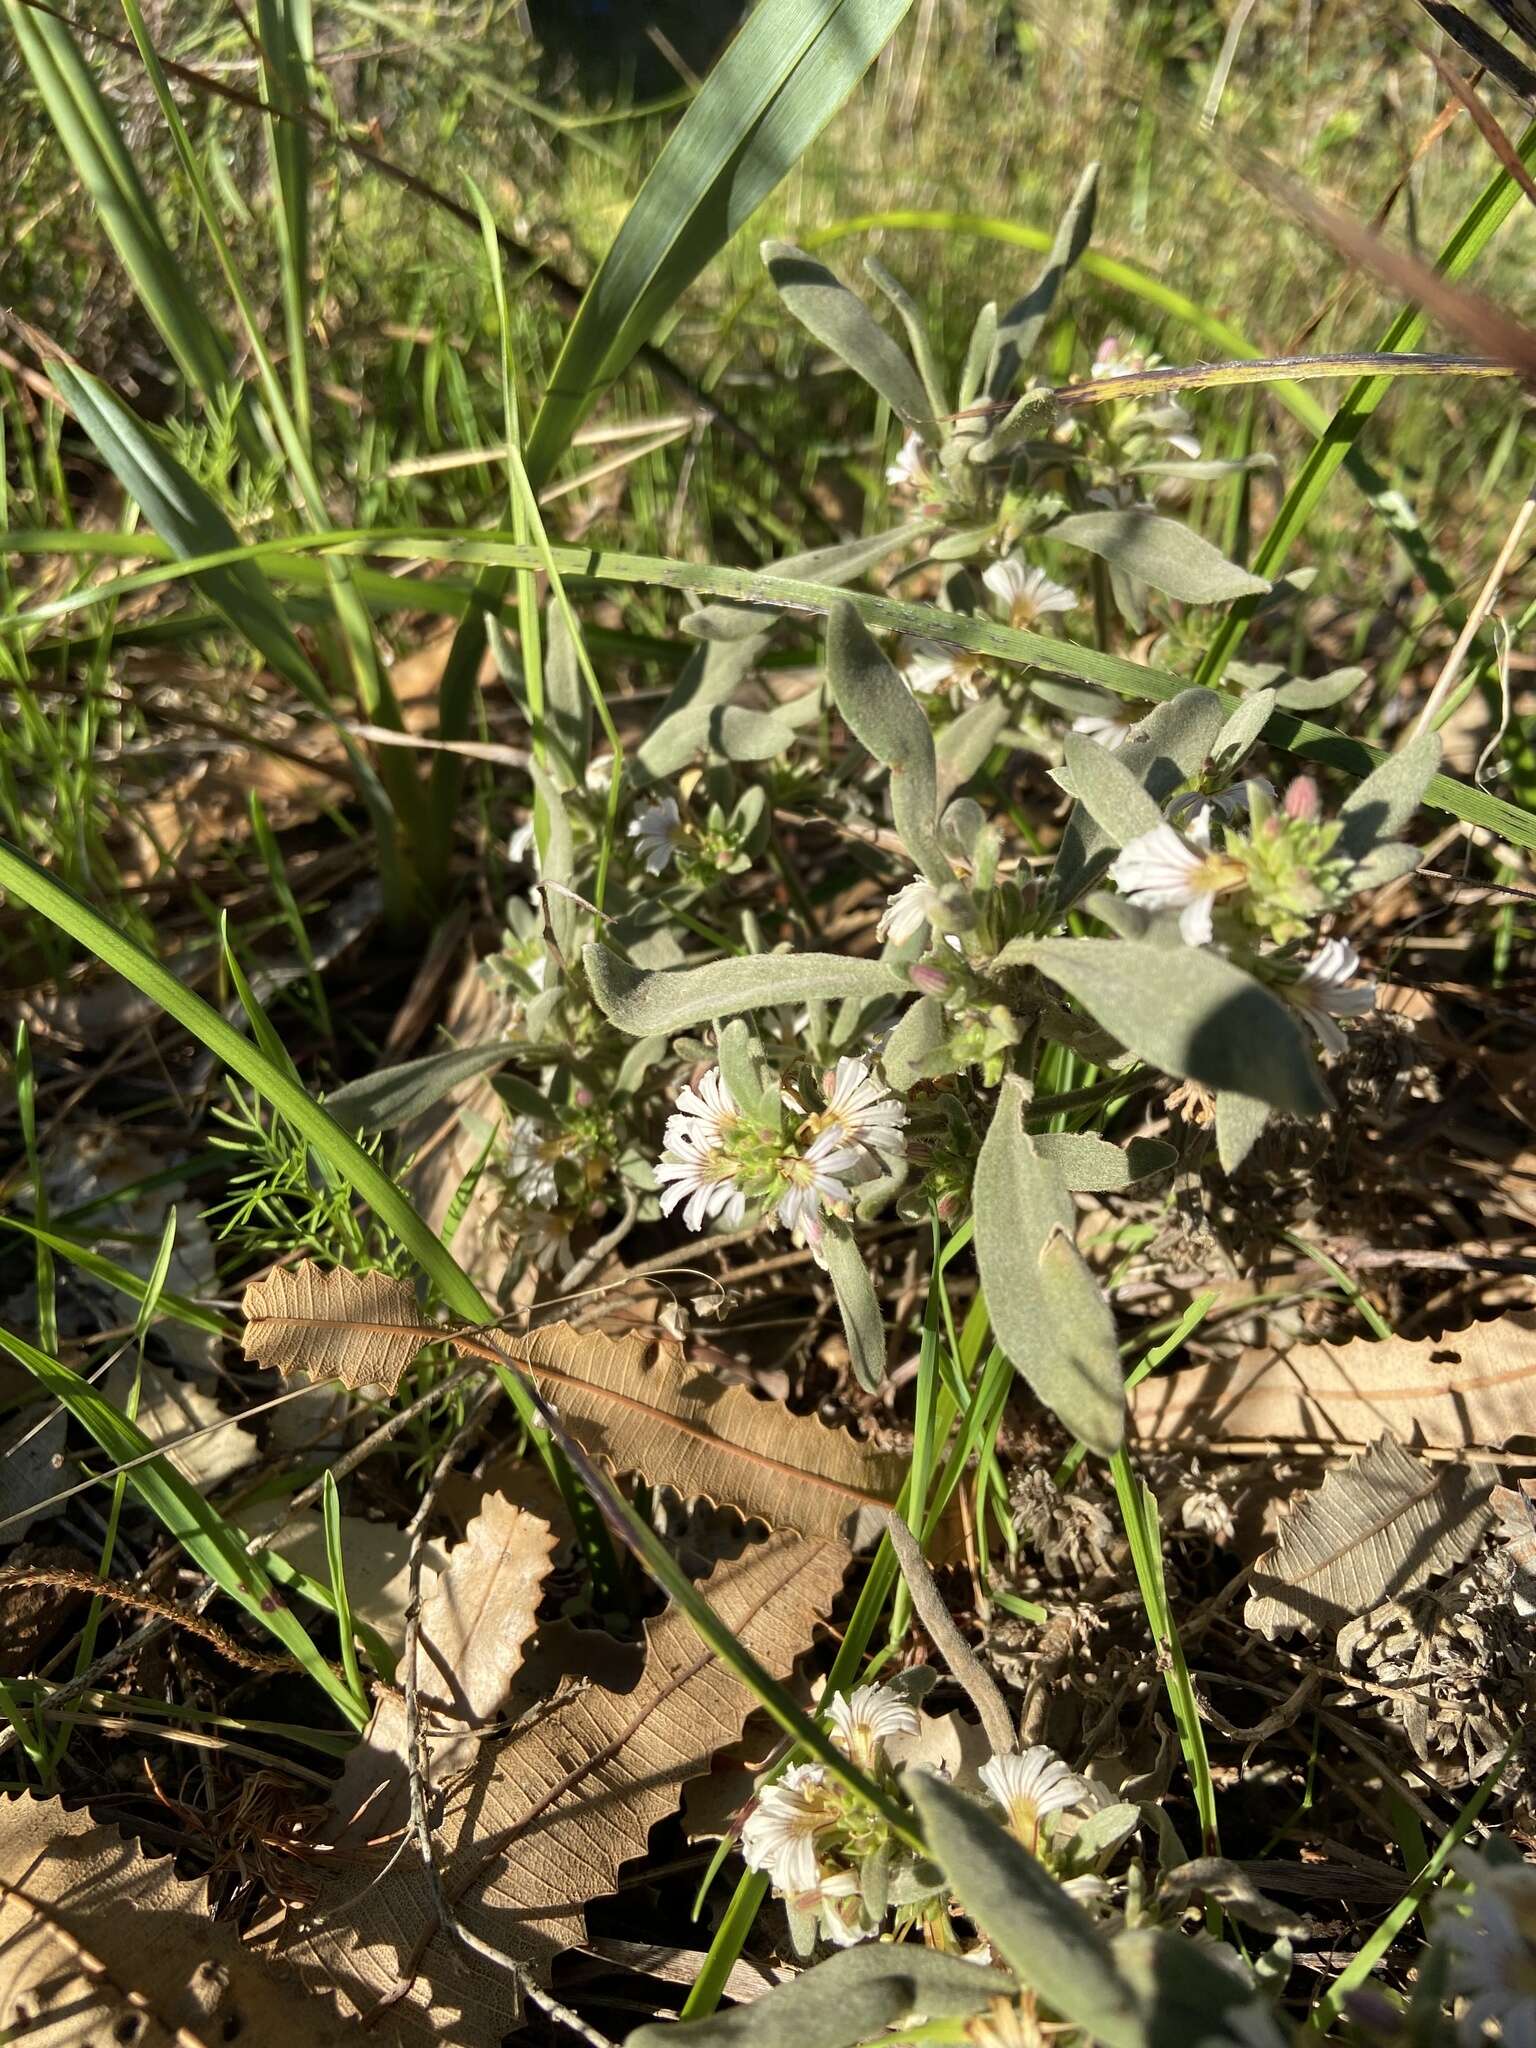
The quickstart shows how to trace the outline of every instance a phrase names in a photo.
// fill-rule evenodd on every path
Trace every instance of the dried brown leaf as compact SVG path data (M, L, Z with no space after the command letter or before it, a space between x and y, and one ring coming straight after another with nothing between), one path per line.
M812 1417L797 1417L777 1403L760 1400L746 1386L727 1387L686 1360L678 1346L638 1333L617 1341L578 1332L563 1325L499 1341L531 1371L558 1410L562 1423L584 1450L620 1471L637 1471L654 1485L671 1485L686 1498L702 1495L803 1535L857 1541L899 1490L906 1470L903 1458L866 1445Z
M1272 1640L1296 1629L1331 1631L1389 1599L1396 1599L1462 1562L1492 1521L1486 1472L1416 1460L1394 1439L1385 1435L1345 1466L1329 1472L1321 1486L1298 1501L1282 1519L1277 1545L1258 1559L1251 1572L1245 1622Z
M468 1355L522 1364L549 1394L571 1436L591 1455L691 1497L701 1495L809 1536L857 1540L898 1492L905 1470L903 1459L859 1443L843 1432L758 1399L745 1387L728 1388L687 1363L678 1347L639 1331L618 1341L558 1325L514 1337L492 1331L440 1331L424 1324L410 1288L381 1274L356 1276L302 1262L246 1290L244 1354L287 1374L302 1372L392 1388L422 1343L440 1337Z
M1211 1365L1147 1379L1130 1396L1133 1433L1146 1441L1303 1441L1342 1445L1367 1445L1384 1431L1433 1449L1490 1450L1517 1436L1536 1436L1536 1315L1516 1313L1433 1340L1392 1339L1297 1347L1282 1356L1266 1351L1245 1351L1233 1365Z
M375 1629L397 1656L403 1646L410 1551L410 1533L391 1521L374 1522L358 1516L341 1515L340 1528L349 1601L355 1617ZM330 1582L323 1520L318 1510L294 1513L287 1501L259 1503L239 1512L240 1525L247 1535L263 1534L280 1524L268 1548L295 1568L324 1585ZM448 1562L447 1546L433 1537L424 1546L427 1585Z
M627 1695L592 1687L566 1697L482 1756L445 1802L437 1837L445 1887L457 1917L479 1938L536 1974L584 1935L584 1903L614 1890L622 1863L645 1852L650 1827L676 1808L684 1783L708 1769L714 1751L738 1738L754 1696L699 1640L687 1618L673 1609L648 1627L646 1665ZM365 2015L384 2003L412 2040L431 2040L443 2048L496 2048L515 2017L515 1980L441 1933L415 1852L409 1848L373 1883L352 1859L328 1880L293 1960L317 1992L333 1988L347 2009ZM784 1677L836 1596L849 1556L842 1548L780 1534L717 1567L704 1589L719 1616L769 1670Z
M56 1801L20 1798L0 1804L0 2039L26 2042L29 2048L103 2048L127 2040L139 2048L211 2048L222 2041L303 2043L305 2048L337 2048L353 2035L280 1964L247 1948L233 1927L210 1918L203 1883L178 1879L171 1859L151 1859L113 1827L94 1825L87 1811L68 1812Z
M434 1780L439 1786L475 1762L480 1744L472 1729L493 1720L504 1705L531 1634L555 1542L547 1522L491 1492L423 1596L419 1637L418 1677ZM362 1742L350 1753L334 1802L338 1812L362 1816L364 1837L401 1821L407 1729L403 1701L381 1692Z
M335 1378L352 1387L377 1386L391 1393L421 1348L439 1334L425 1323L409 1285L377 1271L358 1276L342 1268L326 1269L305 1258L292 1268L275 1268L265 1280L248 1285L244 1298L243 1355L288 1377L306 1376L316 1382Z
M166 1452L169 1463L200 1490L209 1490L253 1462L259 1450L254 1436L202 1389L148 1360L142 1363L137 1425L154 1446L170 1441L175 1446ZM124 1357L110 1369L101 1388L107 1400L124 1410L134 1377L134 1364ZM177 1441L199 1431L208 1431L185 1442Z

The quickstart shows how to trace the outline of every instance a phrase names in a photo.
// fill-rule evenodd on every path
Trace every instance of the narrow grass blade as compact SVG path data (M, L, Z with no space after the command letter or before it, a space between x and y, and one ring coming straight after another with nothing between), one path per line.
M295 421L304 440L309 440L311 412L307 362L307 323L309 288L309 198L312 176L312 151L308 120L309 70L314 58L314 33L310 0L257 0L257 23L263 58L262 95L267 107L268 154L279 203L274 211L282 264L282 289L289 362L289 384Z

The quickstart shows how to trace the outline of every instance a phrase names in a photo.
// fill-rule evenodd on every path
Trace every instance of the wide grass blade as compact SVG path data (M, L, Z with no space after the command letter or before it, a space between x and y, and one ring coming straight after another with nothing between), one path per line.
M308 120L309 70L315 56L311 0L257 0L257 23L263 58L262 97L269 110L266 118L268 151L278 202L275 215L282 265L282 289L289 362L289 383L295 422L306 441L309 437L311 414L306 342L309 293L309 195L312 177L312 147Z
M209 397L231 381L226 347L196 299L184 265L171 248L155 208L122 137L111 108L65 22L17 0L0 1L54 127L145 308L191 388Z

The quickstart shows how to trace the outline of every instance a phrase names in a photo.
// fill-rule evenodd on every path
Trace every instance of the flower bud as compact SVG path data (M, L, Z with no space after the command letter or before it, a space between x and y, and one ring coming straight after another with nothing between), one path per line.
M912 986L924 995L941 996L947 993L951 985L950 978L941 968L930 964L916 964L909 969L909 980Z
M1314 821L1320 816L1321 802L1318 784L1311 775L1303 774L1293 779L1286 789L1283 805L1286 816L1294 821Z

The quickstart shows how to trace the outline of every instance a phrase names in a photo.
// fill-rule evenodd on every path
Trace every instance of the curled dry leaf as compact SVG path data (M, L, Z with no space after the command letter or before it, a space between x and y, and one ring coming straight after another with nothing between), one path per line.
M247 1949L233 1926L210 1918L204 1883L177 1878L171 1859L150 1858L111 1826L94 1825L85 1811L67 1812L59 1802L22 1798L0 1804L0 2039L36 2043L38 2048L85 2048L89 2043L131 2041L139 2048L190 2048L224 2041L304 2043L306 2048L336 2048L353 2036L280 1965Z
M139 1403L135 1419L146 1437L156 1446L169 1442L168 1461L194 1485L205 1492L249 1465L258 1453L253 1433L239 1425L237 1416L225 1413L210 1394L147 1360L142 1364ZM125 1409L134 1376L133 1362L121 1358L103 1381L103 1393L115 1406Z
M434 1783L440 1785L474 1763L480 1749L475 1729L493 1721L504 1704L532 1632L555 1540L546 1521L492 1492L429 1585L422 1602L418 1657L418 1679ZM358 1815L365 1838L398 1824L404 1816L406 1722L403 1701L389 1693L381 1693L362 1743L350 1753L334 1802L339 1812ZM402 1573L401 1609L407 1589Z
M503 1744L483 1746L474 1770L447 1794L436 1838L445 1891L455 1914L472 1933L512 1960L541 1974L555 1955L584 1939L584 1904L613 1891L623 1862L644 1852L651 1826L676 1808L684 1783L706 1770L715 1751L736 1739L755 1703L751 1692L702 1645L687 1617L672 1609L647 1628L647 1658L636 1687L624 1695L591 1686L524 1722ZM373 1883L352 1857L329 1877L314 1908L309 1933L290 1955L317 1995L333 1991L350 2011L366 2015L390 2000L389 2016L408 2040L431 2040L440 2048L496 2048L515 2019L515 1978L479 1959L440 1930L419 1860L409 1848L383 1870L399 1843L384 1843ZM717 1567L703 1589L718 1614L766 1668L783 1678L833 1603L849 1558L844 1549L780 1535Z
M532 1374L557 1407L563 1425L587 1453L691 1497L701 1495L802 1535L857 1540L900 1489L904 1460L861 1444L844 1432L757 1399L746 1387L727 1388L687 1363L679 1347L639 1332L617 1341L560 1325L515 1336L493 1331L442 1331L424 1323L409 1286L378 1273L359 1277L304 1262L246 1290L244 1354L281 1371L392 1388L423 1343L440 1339L473 1356L505 1359Z
M1385 1435L1294 1505L1282 1521L1278 1543L1253 1565L1244 1619L1271 1640L1297 1629L1334 1631L1349 1619L1412 1590L1463 1562L1493 1519L1487 1500L1490 1474L1451 1466L1434 1466L1412 1457L1395 1439Z
M1230 1366L1214 1364L1147 1379L1130 1394L1133 1433L1145 1441L1305 1441L1344 1445L1369 1445L1384 1431L1435 1449L1474 1450L1501 1446L1514 1436L1536 1436L1536 1314L1510 1314L1431 1340L1396 1339L1295 1347L1285 1354L1249 1350Z

